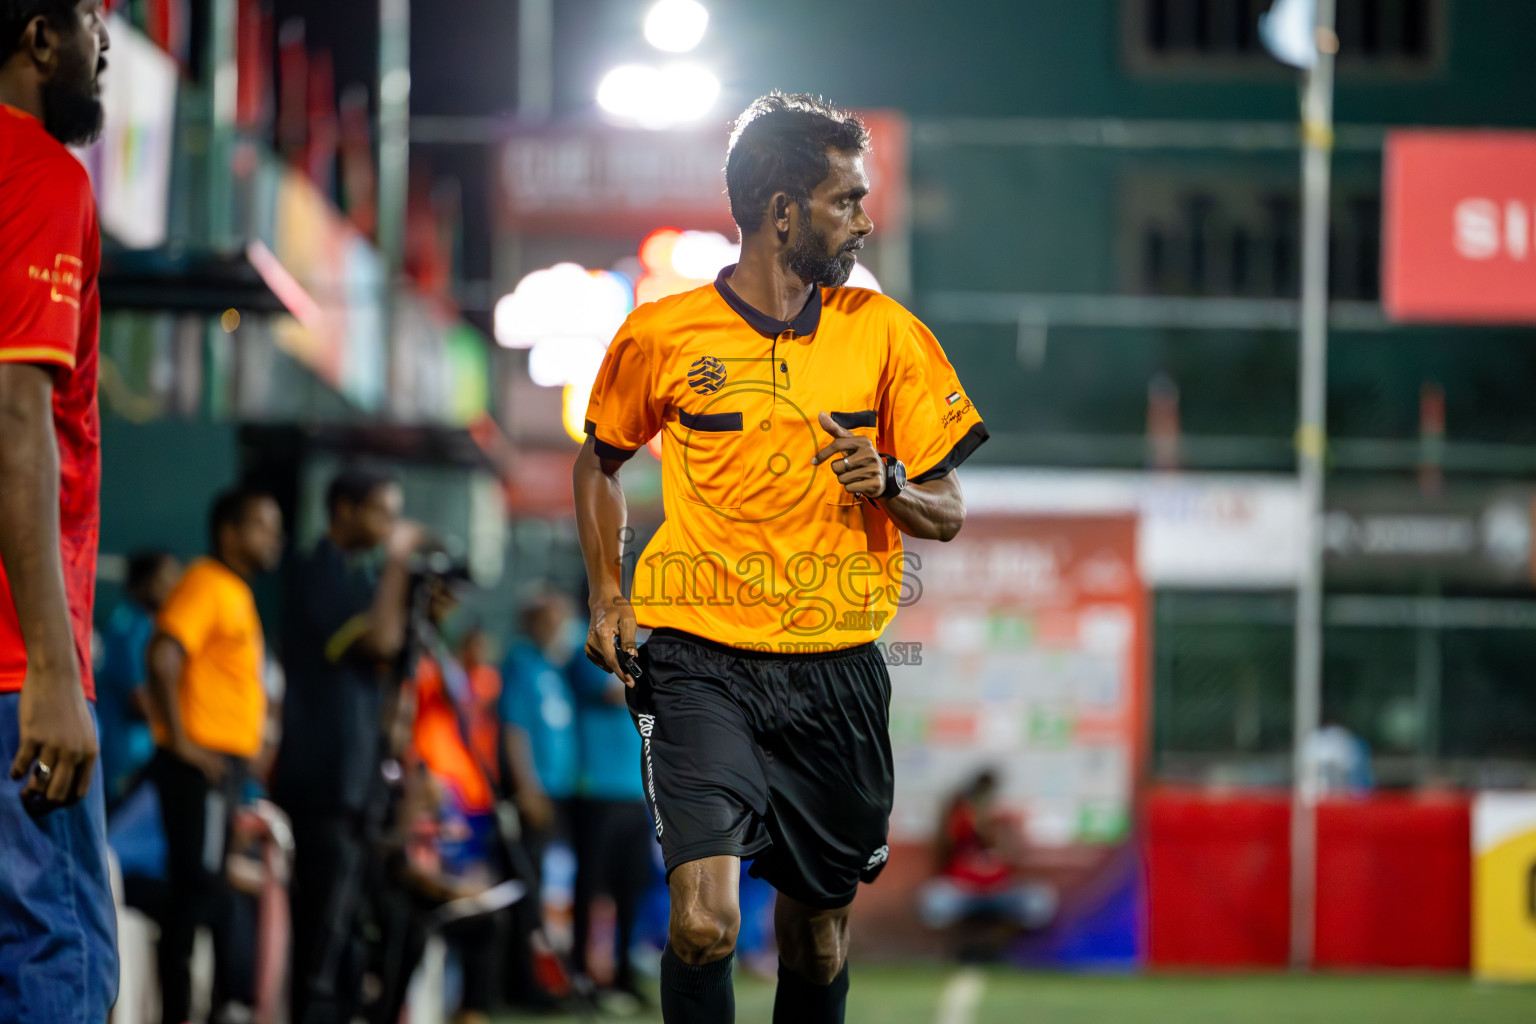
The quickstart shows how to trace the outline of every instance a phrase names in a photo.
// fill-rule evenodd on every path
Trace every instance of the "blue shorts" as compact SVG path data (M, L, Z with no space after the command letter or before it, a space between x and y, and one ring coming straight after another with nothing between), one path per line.
M105 1024L117 992L116 914L110 887L105 824L104 791L98 769L87 797L76 805L34 819L23 807L20 796L25 783L10 780L10 768L19 748L18 693L0 694L0 1020L8 1024Z

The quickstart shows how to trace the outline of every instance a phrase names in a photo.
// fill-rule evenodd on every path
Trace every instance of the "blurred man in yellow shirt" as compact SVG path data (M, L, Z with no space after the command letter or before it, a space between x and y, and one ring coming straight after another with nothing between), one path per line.
M160 611L148 655L151 691L157 706L156 738L159 750L149 772L158 787L167 842L167 875L171 892L162 926L159 956L163 1024L181 1024L189 1019L190 961L196 929L206 921L227 884L223 868L231 812L237 804L252 760L262 749L267 713L264 686L264 638L249 580L259 572L274 570L280 558L283 540L281 511L273 498L257 491L236 490L220 495L212 508L210 527L213 555L193 562Z

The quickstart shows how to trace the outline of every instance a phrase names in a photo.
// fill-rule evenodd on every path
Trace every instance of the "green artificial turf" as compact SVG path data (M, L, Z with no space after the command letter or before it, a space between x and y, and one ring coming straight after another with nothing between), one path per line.
M1459 977L1413 976L1163 975L1147 976L1058 975L985 970L979 1006L970 1017L941 1024L1330 1024L1536 1024L1536 988L1483 985ZM850 1024L940 1024L940 1003L946 987L957 976L955 967L892 967L855 967L847 1019ZM737 1024L770 1024L773 986L759 979L737 976ZM659 1012L630 1020L659 1022Z

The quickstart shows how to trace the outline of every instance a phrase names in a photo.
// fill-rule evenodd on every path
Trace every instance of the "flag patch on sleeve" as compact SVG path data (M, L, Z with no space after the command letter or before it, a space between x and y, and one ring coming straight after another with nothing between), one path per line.
M948 405L953 405L960 401L963 395L958 391L957 391L948 395L946 400Z

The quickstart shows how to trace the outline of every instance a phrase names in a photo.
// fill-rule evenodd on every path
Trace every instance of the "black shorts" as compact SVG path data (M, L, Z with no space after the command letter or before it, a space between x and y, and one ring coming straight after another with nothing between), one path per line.
M628 694L629 706L643 740L642 767L647 801L668 871L693 860L726 855L754 861L750 872L793 899L822 910L849 905L860 881L872 882L888 858L887 835L893 796L893 765L888 729L890 682L883 656L874 644L820 654L782 654L742 650L674 630L658 628L640 650L641 679Z

